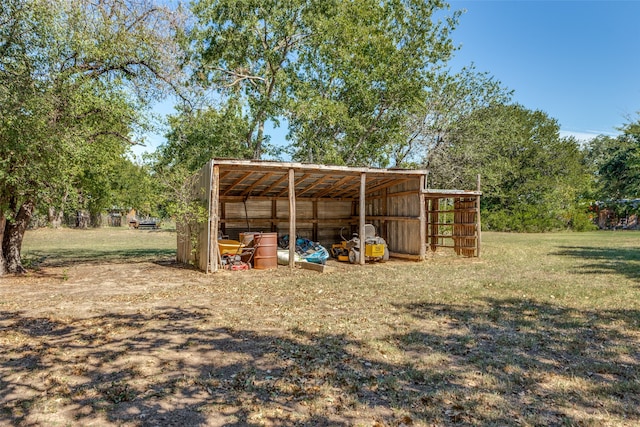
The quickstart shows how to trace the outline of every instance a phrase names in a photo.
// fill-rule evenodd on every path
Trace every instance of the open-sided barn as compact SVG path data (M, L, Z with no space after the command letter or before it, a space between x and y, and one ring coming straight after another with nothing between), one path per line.
M438 190L426 188L427 172L423 170L405 170L344 167L280 162L212 159L199 171L195 192L208 211L208 220L187 235L183 226L178 238L178 260L185 263L194 262L202 271L215 272L220 267L218 241L221 234L237 240L240 233L250 231L275 232L279 235L302 236L328 247L340 240L341 229L353 230L364 236L365 224L372 224L377 228L378 234L386 240L391 256L420 260L425 258L428 250L451 246L458 254L466 256L480 256L480 191ZM291 252L290 265L295 263ZM362 256L359 263L366 262Z

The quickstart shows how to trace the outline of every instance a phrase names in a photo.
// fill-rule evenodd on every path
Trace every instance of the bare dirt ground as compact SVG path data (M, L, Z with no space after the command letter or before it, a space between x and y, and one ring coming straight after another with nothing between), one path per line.
M224 272L208 276L165 258L154 262L145 261L132 263L65 262L63 266L44 266L26 276L0 278L0 342L3 348L0 401L4 402L0 420L19 425L159 425L193 426L210 425L387 425L383 421L397 418L396 426L406 420L400 412L396 417L388 399L368 392L366 410L359 398L350 397L362 380L371 381L372 361L361 352L348 349L361 345L324 322L323 318L344 319L352 317L344 308L331 307L330 300L314 299L324 291L312 286L320 273L282 268L276 271ZM300 314L309 309L323 309L320 318ZM336 367L346 368L343 378ZM354 389L346 394L341 387Z
M141 236L123 231L102 244L95 235L90 246L55 251L39 240L26 252L32 268L26 276L0 278L0 425L35 426L438 426L442 425L485 426L631 426L640 424L640 314L636 248L612 265L607 254L576 243L574 236L561 252L555 240L533 246L530 241L487 243L483 260L445 257L420 263L396 261L360 267L334 263L335 269L328 273L282 268L272 271L224 272L206 275L172 262L170 239L158 251L121 242ZM31 237L52 239L52 247L62 246L74 235L44 231ZM161 235L146 234L148 238L166 238Z

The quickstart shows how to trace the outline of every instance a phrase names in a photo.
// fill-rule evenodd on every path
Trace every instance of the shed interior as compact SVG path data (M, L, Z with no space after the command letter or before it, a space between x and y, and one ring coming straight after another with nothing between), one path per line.
M198 229L197 248L193 251L186 247L192 239L179 239L178 258L183 261L196 261L202 270L214 272L217 268L217 239L223 237L238 240L241 233L252 232L276 232L279 236L294 235L307 238L328 248L341 239L341 234L348 239L352 233L360 231L365 223L374 224L379 235L386 240L392 257L423 259L428 249L435 250L440 247L453 247L457 253L468 256L479 256L480 229L479 218L480 191L426 190L427 171L345 167L275 162L214 159L202 168L194 190L200 200L209 206L209 222Z

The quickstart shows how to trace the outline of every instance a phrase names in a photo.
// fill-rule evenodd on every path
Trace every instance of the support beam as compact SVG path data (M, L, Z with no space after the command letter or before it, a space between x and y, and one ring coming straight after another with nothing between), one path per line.
M332 192L331 197L334 198L342 198L346 196L344 195L349 195L354 193L354 192L358 191L359 185L358 181L356 177L354 182L346 183L340 188Z
M219 166L212 162L211 175L211 189L209 209L209 248L208 255L209 259L207 264L211 272L216 272L219 267L218 263L219 257L218 239L219 219L218 210L220 179Z
M342 189L343 185L347 182L353 179L351 175L347 175L337 181L325 190L315 195L316 198L322 198L336 192L336 190Z
M289 186L289 268L295 268L296 227L296 206L295 183L295 170L291 167L288 172L289 183L288 188Z
M297 193L297 197L299 197L308 192L312 190L316 187L322 184L326 181L327 181L332 177L328 176L324 176L319 179L314 183L306 186L306 188L300 189L302 190Z
M278 215L277 208L277 199L272 199L271 202L271 219L270 228L271 232L277 232Z
M381 201L381 212L383 216L387 217L388 215L389 190L390 188L383 189L383 195ZM386 219L382 219L380 222L379 235L388 242L388 223Z
M259 185L266 180L268 180L273 174L272 172L268 172L263 175L259 178L244 191L240 194L244 197L248 195L250 195L254 188L255 188Z
M366 250L365 245L365 236L366 204L365 196L366 192L366 173L362 171L360 178L359 208L359 228L360 250L360 255L359 260L360 265L365 265L365 254Z
M439 242L439 212L439 203L440 199L438 197L434 197L429 200L431 201L430 206L431 227L430 234L430 247L431 251L436 252Z
M232 184L228 186L227 190L222 195L226 195L242 182L253 173L251 172L247 172L244 174L239 178L235 180Z
M276 197L278 198L283 197L284 194L290 193L288 188L284 188ZM298 181L299 184L303 182L308 178L310 177L310 174L304 174ZM301 187L304 188L304 186Z
M426 201L426 197L424 192L420 191L419 196L419 203L420 207L419 216L420 223L419 224L419 237L420 241L419 254L420 259L423 260L426 258L427 236L427 224ZM424 189L426 184L426 175L420 178L420 190Z
M403 178L401 179L389 179L385 180L381 183L369 189L368 192L369 194L375 192L400 184L409 180L409 178Z
M222 235L226 235L226 225L224 221L226 218L226 204L223 200L222 202L219 198L218 202L220 205L220 211L219 220L220 224L219 229L221 231Z
M260 194L264 195L268 195L271 190L278 187L281 183L287 179L287 174L283 174L282 176L273 183L266 189Z
M312 240L316 242L319 240L318 233L318 200L313 198L312 203L312 216L313 220L312 225Z

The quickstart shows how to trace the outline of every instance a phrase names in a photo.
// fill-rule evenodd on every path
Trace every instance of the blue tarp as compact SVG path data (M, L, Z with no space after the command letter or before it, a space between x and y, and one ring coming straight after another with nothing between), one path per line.
M328 251L318 243L302 237L296 237L296 253L303 259L308 262L320 264L325 264L329 256ZM285 235L280 240L280 246L286 249L289 247L289 236Z

